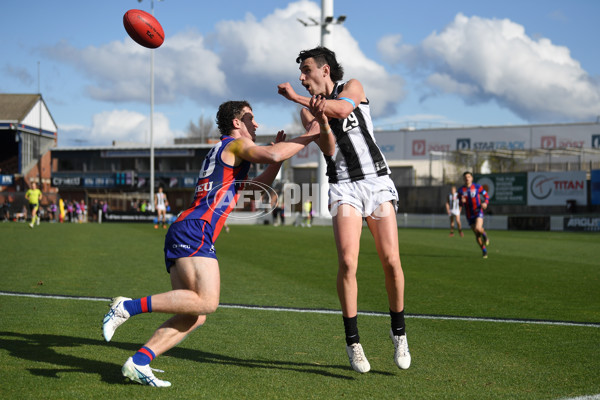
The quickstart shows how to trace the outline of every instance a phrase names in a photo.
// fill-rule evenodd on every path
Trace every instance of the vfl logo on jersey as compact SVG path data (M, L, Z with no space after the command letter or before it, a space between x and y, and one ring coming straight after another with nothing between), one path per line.
M475 190L470 190L470 196L471 198L475 198L477 195L477 191Z
M387 169L386 163L384 161L380 161L375 163L375 167L377 172L382 171Z
M460 151L463 150L470 150L471 146L470 139L468 138L458 138L456 144L456 150Z

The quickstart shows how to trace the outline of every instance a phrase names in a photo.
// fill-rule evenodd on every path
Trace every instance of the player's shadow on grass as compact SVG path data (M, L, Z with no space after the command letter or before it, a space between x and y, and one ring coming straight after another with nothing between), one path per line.
M26 368L34 375L50 378L59 378L59 373L70 372L101 374L102 381L109 383L124 383L123 377L115 372L115 364L82 357L60 353L56 349L63 348L71 348L85 346L97 346L102 344L101 340L86 339L61 335L39 334L27 334L1 331L0 336L0 348L8 351L10 356L30 361L35 365L44 363L57 366L59 368L48 367ZM135 346L131 345L131 350L134 351Z
M41 334L28 334L12 332L0 331L0 348L9 352L10 356L30 361L34 364L43 363L58 366L54 367L27 368L34 375L52 378L59 378L59 373L72 372L99 374L103 382L114 384L121 384L125 382L120 372L121 364L96 360L91 358L93 351L85 350L89 358L61 353L55 349L64 348L72 348L84 346L107 346L104 340L91 339L61 335ZM350 366L330 365L318 366L314 364L272 360L257 360L243 359L219 354L175 347L168 352L168 356L197 362L211 364L232 365L249 368L282 369L303 373L310 373L338 379L353 380L354 377L332 372L332 370L340 370L349 371ZM132 353L139 349L139 344L116 342L111 342L110 346L120 348ZM392 376L393 374L385 372L370 371L372 373Z

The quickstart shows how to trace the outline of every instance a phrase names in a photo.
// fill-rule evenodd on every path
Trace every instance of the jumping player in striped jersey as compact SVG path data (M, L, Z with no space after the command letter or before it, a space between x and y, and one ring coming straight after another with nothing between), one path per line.
M462 207L465 211L465 215L469 224L475 235L476 240L482 251L483 258L487 258L487 247L489 244L489 240L483 226L484 210L486 210L489 203L489 195L481 185L473 183L473 177L472 173L467 171L463 173L464 184L458 191L458 193Z
M400 261L396 212L398 197L394 182L389 178L390 170L382 152L376 143L370 113L370 104L361 83L356 78L343 82L343 69L336 59L334 52L324 47L319 47L301 52L295 62L300 63L300 81L312 97L298 95L289 83L283 83L278 86L278 93L303 107L301 117L306 127L316 119L321 127L318 144L326 159L329 184L329 203L338 255L337 289L342 311L346 340L346 350L352 369L363 374L371 369L359 339L357 320L358 307L357 303L358 287L356 278L361 234L364 218L375 240L375 246L385 274L385 285L390 309L391 325L390 336L394 346L394 359L397 366L402 369L410 368L411 358L406 338L404 315L404 276Z
M165 238L165 260L172 287L172 291L136 299L118 297L113 300L103 322L103 333L106 341L110 341L116 329L130 317L145 312L176 314L160 326L140 350L127 360L122 369L122 374L134 382L157 387L166 387L172 384L155 377L149 365L154 358L175 346L195 329L203 325L208 315L218 308L220 293L220 273L214 244L245 183L258 186L271 185L284 161L293 156L319 136L318 124L313 124L302 136L286 141L283 131L278 132L275 142L268 146L259 146L254 143L257 125L250 104L245 101L228 101L220 105L217 115L217 125L222 135L221 141L210 150L201 167L193 201L190 207L182 213L170 227ZM250 182L245 182L251 163L270 164L263 173Z

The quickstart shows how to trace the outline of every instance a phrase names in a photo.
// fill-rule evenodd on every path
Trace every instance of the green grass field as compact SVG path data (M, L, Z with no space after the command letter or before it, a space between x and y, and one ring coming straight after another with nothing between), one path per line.
M170 290L163 260L164 231L140 224L44 224L32 230L24 223L0 223L0 292L75 296L71 298L28 297L0 295L0 398L5 399L330 399L559 399L600 394L600 234L490 231L489 259L483 261L471 233L449 239L447 230L399 230L399 240L406 281L407 332L413 361L410 370L399 371L392 360L393 347L388 335L390 318L380 314L388 311L382 271L368 230L364 230L359 268L359 310L372 313L359 315L360 338L373 369L366 375L357 374L350 368L346 354L341 314L277 310L270 307L310 310L339 310L335 286L337 260L331 227L302 228L262 226L232 226L231 233L221 235L216 245L221 267L223 307L208 318L207 323L175 348L155 360L152 366L167 371L157 375L174 383L172 388L156 389L125 382L119 371L125 359L138 349L167 316L159 314L139 315L120 327L110 344L103 341L100 323L109 303L100 299L121 295L136 297ZM234 304L258 306L250 310L226 306ZM444 319L433 316L471 317L487 319ZM539 321L572 321L580 324L552 324Z

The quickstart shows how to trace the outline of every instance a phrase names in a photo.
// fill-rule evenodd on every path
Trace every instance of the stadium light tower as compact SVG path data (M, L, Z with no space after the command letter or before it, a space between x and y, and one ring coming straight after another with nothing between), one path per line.
M341 15L335 20L333 16L333 0L322 0L321 5L321 22L309 17L310 22L304 21L298 18L298 21L306 27L320 26L321 30L321 46L330 48L329 39L330 30L327 28L331 25L337 25L342 24L346 19L346 15ZM317 178L319 193L318 201L319 207L317 211L320 218L329 215L327 204L328 190L328 183L326 175L326 166L324 158L320 155L318 159Z
M154 152L154 141L153 132L154 128L153 124L154 104L154 49L151 49L151 71L150 106L150 207L151 211L155 211L154 196L154 188L155 180L154 161L155 157ZM151 0L151 13L154 17L154 0ZM139 4L144 0L138 0ZM162 0L156 0L159 1L164 1Z

